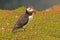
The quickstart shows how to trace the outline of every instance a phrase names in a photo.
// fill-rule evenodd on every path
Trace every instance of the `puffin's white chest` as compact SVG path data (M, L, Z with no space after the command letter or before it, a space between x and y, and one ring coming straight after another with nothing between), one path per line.
M28 22L29 24L32 19L33 19L33 15L32 15L27 18L29 18ZM25 26L22 27L25 28L26 28L26 24Z
M30 16L29 17L29 22L33 19L33 15L32 15Z

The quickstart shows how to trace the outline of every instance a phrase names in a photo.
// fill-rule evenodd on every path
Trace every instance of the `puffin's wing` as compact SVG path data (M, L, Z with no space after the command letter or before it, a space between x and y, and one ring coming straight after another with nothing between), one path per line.
M28 24L28 19L29 21L28 16L29 15L23 15L18 19L17 23L18 25L22 25L23 27L27 22Z
M27 15L22 15L18 20L14 27L12 31L14 31L18 29L23 27L24 25L28 23L28 19L29 20Z

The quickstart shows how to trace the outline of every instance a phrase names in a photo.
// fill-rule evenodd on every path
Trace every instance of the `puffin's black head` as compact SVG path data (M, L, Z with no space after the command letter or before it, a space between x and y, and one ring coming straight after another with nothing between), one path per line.
M26 10L26 14L31 15L34 13L36 13L36 12L32 7L28 7Z

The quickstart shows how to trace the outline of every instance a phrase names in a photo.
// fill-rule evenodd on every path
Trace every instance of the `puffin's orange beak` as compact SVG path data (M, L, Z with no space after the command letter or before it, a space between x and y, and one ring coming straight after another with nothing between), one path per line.
M36 10L34 10L33 13L36 14Z

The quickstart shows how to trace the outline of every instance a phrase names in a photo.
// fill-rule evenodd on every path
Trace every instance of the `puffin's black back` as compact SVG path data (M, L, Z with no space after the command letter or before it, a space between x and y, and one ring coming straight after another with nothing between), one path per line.
M14 31L20 28L21 28L28 23L29 17L28 19L28 14L25 14L21 16L20 17L14 27L12 31Z

